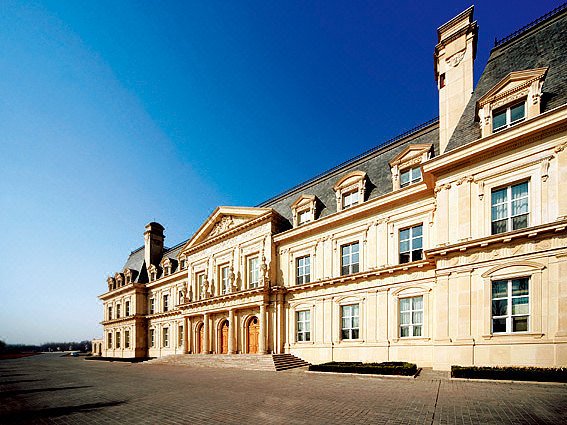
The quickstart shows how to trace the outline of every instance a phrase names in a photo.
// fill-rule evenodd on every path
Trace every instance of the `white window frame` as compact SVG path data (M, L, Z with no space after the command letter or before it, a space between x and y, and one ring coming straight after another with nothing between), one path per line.
M184 325L182 324L178 324L178 347L182 347L184 343Z
M404 188L416 183L420 182L422 179L421 167L419 165L416 167L406 168L400 172L400 188ZM403 178L407 173L408 175L408 181L405 183L402 182ZM414 171L418 171L418 175L414 176Z
M120 349L121 347L121 333L120 331L116 331L115 340L116 338L115 347L115 348Z
M492 188L490 194L490 230L492 235L503 233L526 228L530 226L530 180L526 180L503 186ZM519 200L523 200L525 199L527 203L527 214L519 214L515 216L512 216L512 203ZM506 205L506 217L499 220L494 220L492 217L492 209L496 206L502 205ZM523 197L516 199L512 199L512 188L523 184L527 184L527 194ZM494 204L492 199L495 192L498 192L505 189L506 191L506 201L500 203ZM513 218L526 215L526 227L522 227L517 229L513 229ZM499 232L494 232L493 224L497 221L501 221L506 219L506 230Z
M224 295L230 293L230 268L229 264L224 264L219 267L219 281L221 285L221 286L220 290L222 295Z
M154 330L153 328L149 330L149 344L151 348L155 348L155 328Z
M116 305L116 317L118 320L121 316L121 305L122 304L118 303Z
M156 308L155 297L151 297L149 300L149 306L148 311L149 309L149 314L155 314L156 310Z
M296 342L300 343L307 342L311 342L311 310L307 309L308 310L300 310L296 311Z
M248 288L250 289L259 287L260 279L260 259L259 255L255 255L247 257L247 266ZM256 266L253 266L252 263L254 261L256 262Z
M340 340L361 340L360 317L360 303L356 303L354 304L348 304L340 305ZM347 326L345 326L345 320L347 320ZM355 327L355 321L358 324ZM344 314L348 312L348 315ZM345 331L347 332L345 337ZM357 334L355 337L355 331Z
M530 324L531 320L530 310L531 312L531 283L529 277L521 277L523 278L500 279L495 279L491 281L491 331L493 335L510 334L514 334L529 333L531 328ZM513 295L512 289L513 281L516 280L527 280L528 291L527 295ZM527 313L517 314L513 314L513 300L522 298L528 298L527 307ZM517 331L513 330L513 317L527 317L527 330ZM506 304L507 314L495 316L494 314L493 305L494 301L501 301L506 299ZM507 292L505 297L500 297L494 298L493 289L494 284L506 282L507 288ZM494 319L506 319L506 330L502 332L494 332Z
M296 285L300 285L311 282L311 255L306 255L295 258L296 283Z
M527 108L526 99L525 99L520 102L515 102L501 108L498 108L492 111L492 128L491 130L493 134L508 128L526 120L528 106ZM514 121L511 120L511 109L520 105L524 105L524 112L523 117ZM501 114L504 111L506 118L505 124L497 128L494 128L494 117Z
M108 320L112 320L112 306L110 305L108 306L107 307Z
M125 349L129 349L130 347L130 331L131 330L128 329L124 330L124 347Z
M398 298L398 304L399 338L423 338L424 336L425 303L426 299L423 295L419 295L415 296ZM409 310L402 310L402 301L409 301ZM402 314L409 314L409 319L408 323L403 323ZM421 313L421 321L414 321L414 313ZM421 309L415 308L414 304L419 298L421 302ZM408 335L403 336L401 330L405 328L408 328ZM419 329L419 335L415 335L415 329Z
M126 301L125 302L125 317L129 317L131 312L130 311L130 301L128 300Z
M423 223L419 223L411 226L405 227L398 229L398 263L403 264L410 263L414 261L418 261L423 260L424 242L424 228ZM420 258L414 258L414 251L418 250L414 249L414 241L418 239L419 237L421 240ZM406 230L409 230L409 239L401 239L401 233ZM403 241L408 241L409 250L402 251L401 246ZM418 236L414 236L414 229L419 228L417 227L421 227L421 235ZM402 261L402 254L406 254L409 253L409 261Z
M113 344L112 331L108 332L107 333L107 349L111 349L113 348Z
M360 193L358 188L344 193L342 193L341 198L342 210L344 210L355 206L359 204L360 202Z
M360 272L361 258L360 242L356 240L355 242L343 244L340 247L340 275L343 276ZM355 254L358 256L358 260L355 264L352 260ZM353 254L352 249L356 244L357 248L357 252ZM348 247L349 251L345 256L344 249ZM343 272L345 267L348 267L348 273ZM348 264L343 260L348 257Z
M196 284L199 295L199 299L205 299L206 295L205 280L205 273L206 272L203 271L196 273Z
M312 219L312 215L313 215L311 211L307 209L296 212L298 213L297 214L297 219L298 225L302 225L308 223L313 220Z
M162 302L163 312L165 312L169 311L169 294L163 294L162 297Z
M162 347L167 348L169 347L169 327L166 326L162 328Z

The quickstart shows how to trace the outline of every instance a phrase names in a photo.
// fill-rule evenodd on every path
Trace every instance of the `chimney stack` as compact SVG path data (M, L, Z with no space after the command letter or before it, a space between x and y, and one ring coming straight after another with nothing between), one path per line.
M474 76L473 65L476 54L478 25L473 20L474 5L473 5L437 29L438 43L435 48L434 59L434 68L439 94L439 113L440 153L444 153L450 139L465 108L471 97L473 90L473 80Z
M164 243L164 227L160 224L156 222L151 222L145 226L144 238L145 244L144 257L147 268L152 264L158 266L163 253Z

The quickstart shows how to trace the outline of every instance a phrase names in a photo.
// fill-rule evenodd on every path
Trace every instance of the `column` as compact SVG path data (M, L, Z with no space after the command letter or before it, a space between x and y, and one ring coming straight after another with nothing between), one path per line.
M189 336L190 334L189 329L190 323L188 317L184 317L183 334L183 342L184 346L183 349L184 354L188 354L190 351L189 346L190 348L189 340Z
M259 322L260 326L259 337L259 354L266 354L266 306L263 302L260 306L260 313Z
M230 309L229 312L229 319L228 342L228 354L235 354L236 352L235 345L236 328L235 313L234 309Z
M204 321L203 330L203 351L205 354L209 354L210 350L209 345L209 314L205 312L203 323Z
M277 343L274 351L278 354L283 353L284 334L284 324L283 326L284 318L283 310L284 304L283 295L280 291L276 296L277 298L276 311L277 319L276 317L277 329Z

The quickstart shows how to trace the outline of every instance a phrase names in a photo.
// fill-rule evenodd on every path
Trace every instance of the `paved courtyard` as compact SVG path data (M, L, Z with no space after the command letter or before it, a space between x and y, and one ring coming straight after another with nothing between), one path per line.
M383 379L374 377L316 374L302 371L280 372L259 371L86 361L81 358L61 357L55 353L20 359L0 361L0 424L22 423L95 424L123 423L128 424L169 424L232 423L245 424L418 423L461 424L480 423L517 424L540 423L556 424L567 423L567 385L551 385L466 382L437 379L434 374L418 379Z

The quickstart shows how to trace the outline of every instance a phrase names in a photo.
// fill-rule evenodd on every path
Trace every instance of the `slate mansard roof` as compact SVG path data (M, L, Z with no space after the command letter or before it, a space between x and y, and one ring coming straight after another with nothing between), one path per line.
M567 103L567 3L559 8L546 19L520 33L493 48L485 68L448 144L447 152L481 138L481 132L476 109L476 102L502 79L512 72L539 68L550 67L544 82L541 104L542 114L566 103Z

